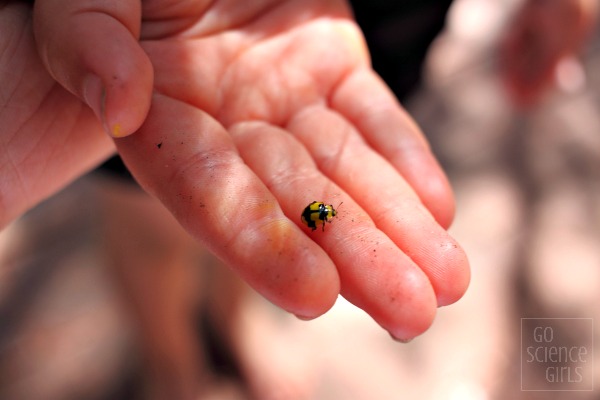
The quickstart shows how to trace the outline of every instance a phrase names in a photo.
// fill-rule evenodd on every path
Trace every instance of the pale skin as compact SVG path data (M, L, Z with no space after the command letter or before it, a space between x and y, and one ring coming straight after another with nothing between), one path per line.
M305 320L326 313L340 293L366 312L395 338L407 341L428 329L438 306L451 304L463 295L470 279L466 255L446 230L453 218L454 206L450 187L420 131L369 66L368 53L345 2L312 0L243 2L239 1L91 1L37 0L32 18L29 6L10 2L0 10L0 108L2 151L0 158L2 222L3 226L117 150L144 189L159 199L188 231L270 301ZM344 205L325 232L312 232L300 222L300 213L312 200Z

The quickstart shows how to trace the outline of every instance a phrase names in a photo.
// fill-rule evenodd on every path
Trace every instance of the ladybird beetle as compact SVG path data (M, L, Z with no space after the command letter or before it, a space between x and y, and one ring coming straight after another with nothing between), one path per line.
M322 224L322 230L324 231L326 222L331 222L331 219L337 215L337 212L332 205L327 205L322 202L314 201L303 210L301 216L302 222L308 226L313 231L317 229L317 225Z

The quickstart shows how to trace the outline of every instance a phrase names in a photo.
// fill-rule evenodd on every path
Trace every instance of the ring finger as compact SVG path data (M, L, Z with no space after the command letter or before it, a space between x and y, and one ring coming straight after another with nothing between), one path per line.
M417 195L392 165L365 143L357 130L338 114L321 106L314 106L296 115L288 124L288 128L304 145L317 163L319 169L344 189L370 216L382 231L427 274L436 293L439 305L448 305L458 300L464 293L468 285L470 274L465 254L456 242L435 220L424 206Z
M244 161L259 177L276 197L285 214L298 224L303 210L312 200L343 203L335 220L328 225L325 232L305 230L307 234L324 249L336 266L340 277L342 295L369 314L393 336L402 340L407 340L423 332L431 323L435 313L435 297L428 279L419 267L395 245L392 240L376 227L370 215L348 194L320 172L305 147L287 132L275 127L259 122L246 122L235 125L230 131Z

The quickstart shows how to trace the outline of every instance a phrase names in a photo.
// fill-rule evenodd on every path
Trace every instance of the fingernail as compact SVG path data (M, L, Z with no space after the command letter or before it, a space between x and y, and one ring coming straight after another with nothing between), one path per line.
M97 75L90 75L85 78L83 86L83 96L86 103L92 110L102 125L107 134L116 138L125 136L120 123L112 123L108 121L106 114L106 91L102 83L102 81Z
M315 317L311 317L303 316L295 314L295 317L299 319L299 320L306 321L310 321L314 319L315 319Z
M101 79L95 75L89 75L84 79L83 88L83 96L84 100L93 111L96 116L104 126L105 125L104 110L105 91L104 90Z
M391 332L388 332L391 337L394 341L400 342L406 344L411 342L414 338L411 338L405 339L394 336Z

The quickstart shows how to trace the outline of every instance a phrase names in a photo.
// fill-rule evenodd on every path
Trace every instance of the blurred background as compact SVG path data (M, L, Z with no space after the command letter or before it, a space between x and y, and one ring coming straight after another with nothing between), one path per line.
M0 399L183 399L196 389L186 387L190 381L202 382L204 392L193 396L199 399L446 399L450 400L525 399L599 399L593 380L600 384L600 361L593 345L599 342L595 326L600 306L600 38L595 32L582 51L582 63L566 59L555 72L556 87L532 106L516 107L500 77L500 44L522 3L518 0L455 0L446 17L445 28L428 50L421 83L403 103L423 129L450 178L457 198L457 216L450 232L466 250L472 266L472 282L466 295L456 304L440 309L431 330L408 344L396 343L365 314L340 298L332 311L312 322L299 321L268 304L227 273L211 256L189 245L175 260L168 247L144 222L150 217L163 222L175 243L183 236L159 207L137 189L96 173L86 176L0 232ZM586 349L586 359L563 363L529 362L528 346ZM142 235L147 259L124 273L118 266L131 256L122 244ZM173 266L159 278L148 278L146 272L164 259ZM548 373L548 367L565 367L569 377ZM150 306L136 303L136 293L145 293ZM550 329L542 339L533 335L539 325ZM166 299L161 293L185 293ZM175 386L182 392L167 394Z

